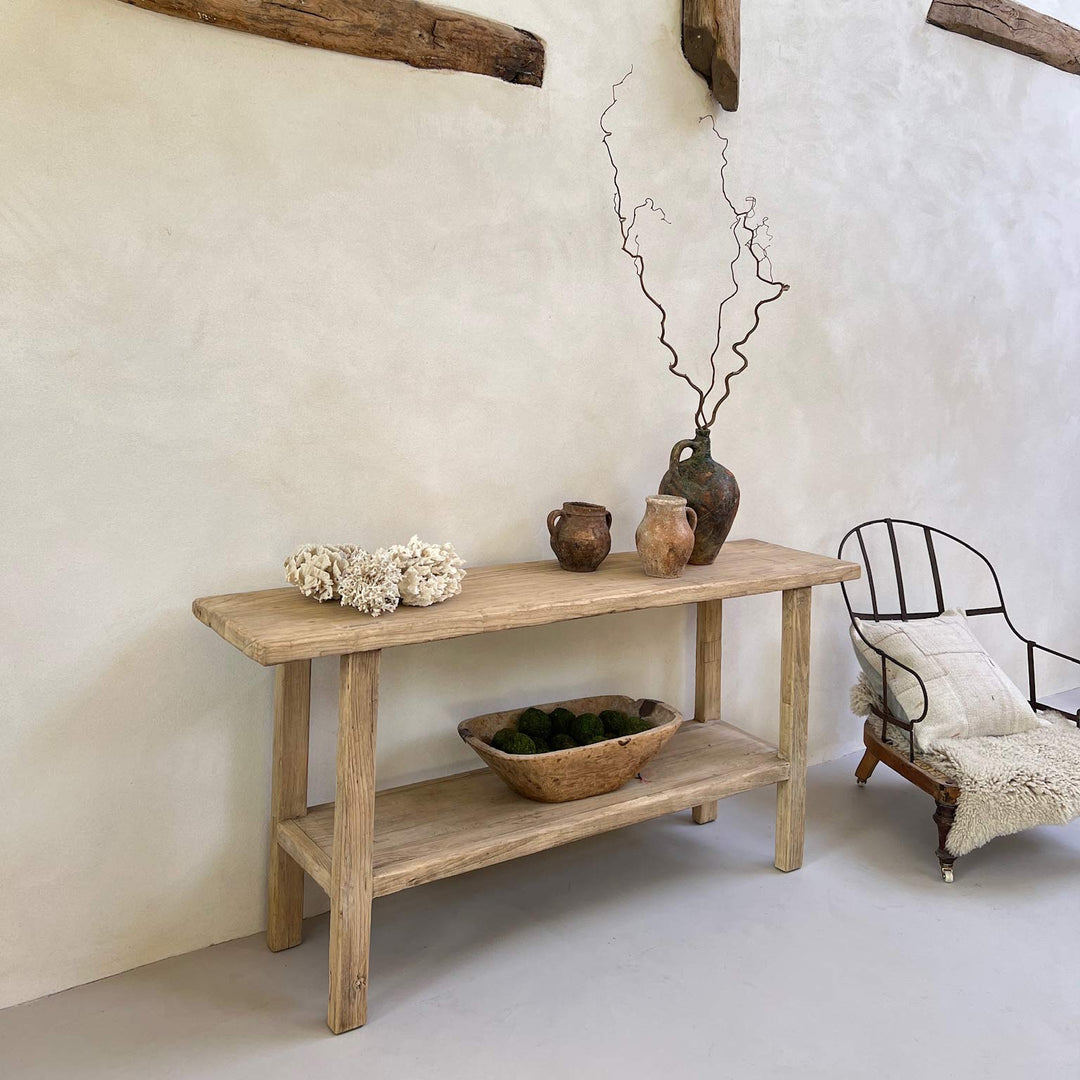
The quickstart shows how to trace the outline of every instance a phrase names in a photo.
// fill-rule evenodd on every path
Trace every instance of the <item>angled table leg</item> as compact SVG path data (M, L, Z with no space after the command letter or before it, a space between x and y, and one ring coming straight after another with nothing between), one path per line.
M783 622L782 626L779 754L791 763L790 778L777 784L777 808L775 850L775 864L778 869L789 872L802 866L804 838L807 730L808 722L811 588L806 587L783 591Z
M722 604L722 600L698 602L697 612L695 686L695 720L701 722L720 719L721 701ZM695 824L705 824L716 820L718 809L718 800L712 800L692 808L692 819Z
M375 752L380 651L341 655L340 669L335 811L331 875L328 1027L337 1034L365 1024L373 879L372 869L375 801Z
M299 660L277 666L275 673L273 748L272 755L271 844L268 881L267 945L273 951L280 951L300 944L302 931L304 880L303 870L277 843L277 826L280 821L303 816L307 813L307 795L310 699L310 660Z

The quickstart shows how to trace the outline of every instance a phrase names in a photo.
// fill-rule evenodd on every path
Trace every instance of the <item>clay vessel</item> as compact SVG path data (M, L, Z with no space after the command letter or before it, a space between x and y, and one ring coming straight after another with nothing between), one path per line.
M694 529L698 521L696 512L688 506L685 498L662 494L647 497L645 514L635 533L636 546L645 574L650 577L673 578L680 576L689 559L695 544Z
M594 572L607 556L611 546L610 527L612 516L602 505L572 501L564 503L561 510L552 510L549 514L547 520L551 546L562 568L574 572Z
M711 458L709 429L698 428L694 439L680 441L672 448L668 470L659 486L659 493L683 497L697 514L696 539L689 561L691 565L711 565L729 533L739 507L740 493L736 479L730 471ZM692 451L688 458L679 460L687 447Z

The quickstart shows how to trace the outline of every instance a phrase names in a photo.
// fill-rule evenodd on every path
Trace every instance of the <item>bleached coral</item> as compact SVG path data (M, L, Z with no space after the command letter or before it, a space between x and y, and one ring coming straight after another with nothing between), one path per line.
M351 606L374 617L394 611L400 602L399 584L403 573L386 549L380 548L371 554L358 548L340 577L340 588L341 604Z
M300 548L285 561L286 579L304 594L321 601L339 597L343 606L352 606L374 617L395 610L399 603L423 608L460 594L465 573L464 563L451 544L428 544L414 535L407 544L378 549L371 553L354 545L307 545Z
M460 594L465 573L464 563L451 544L432 544L421 541L415 534L406 545L395 545L388 549L389 556L401 572L399 587L401 603L410 606L429 606Z
M285 560L284 565L287 581L298 588L306 596L315 598L321 602L340 596L340 579L350 560L360 549L353 545L306 545L299 548Z

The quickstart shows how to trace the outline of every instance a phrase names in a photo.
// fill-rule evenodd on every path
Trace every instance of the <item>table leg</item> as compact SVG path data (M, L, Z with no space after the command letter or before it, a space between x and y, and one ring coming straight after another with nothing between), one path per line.
M808 721L811 588L784 590L781 656L781 689L779 754L791 763L790 778L777 784L777 809L775 851L775 864L778 869L789 872L802 866L804 836L807 729Z
M303 816L307 813L307 795L310 699L310 660L301 660L278 665L275 670L274 723L272 762L271 842L268 879L267 945L273 952L287 949L300 943L302 932L304 881L303 869L277 844L277 826L280 821Z
M380 651L341 655L340 669L335 811L331 875L328 1027L337 1034L365 1024L373 879L372 869L375 798L375 752Z
M722 599L697 603L696 661L695 676L695 720L702 722L719 719L721 706ZM692 819L695 824L704 824L716 820L719 802L712 800L692 808Z

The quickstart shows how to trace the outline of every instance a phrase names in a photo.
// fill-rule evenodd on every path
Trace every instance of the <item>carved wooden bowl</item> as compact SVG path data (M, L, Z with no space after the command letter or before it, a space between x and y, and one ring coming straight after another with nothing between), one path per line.
M614 709L644 718L652 723L652 728L638 734L558 751L532 755L507 754L491 746L488 741L500 728L515 728L523 708L475 717L464 721L458 727L459 735L512 790L528 798L543 802L565 802L614 791L636 775L645 764L662 749L684 720L681 713L665 703L649 699L635 700L625 696L609 695L562 701L539 706L545 713L562 706L578 714Z

